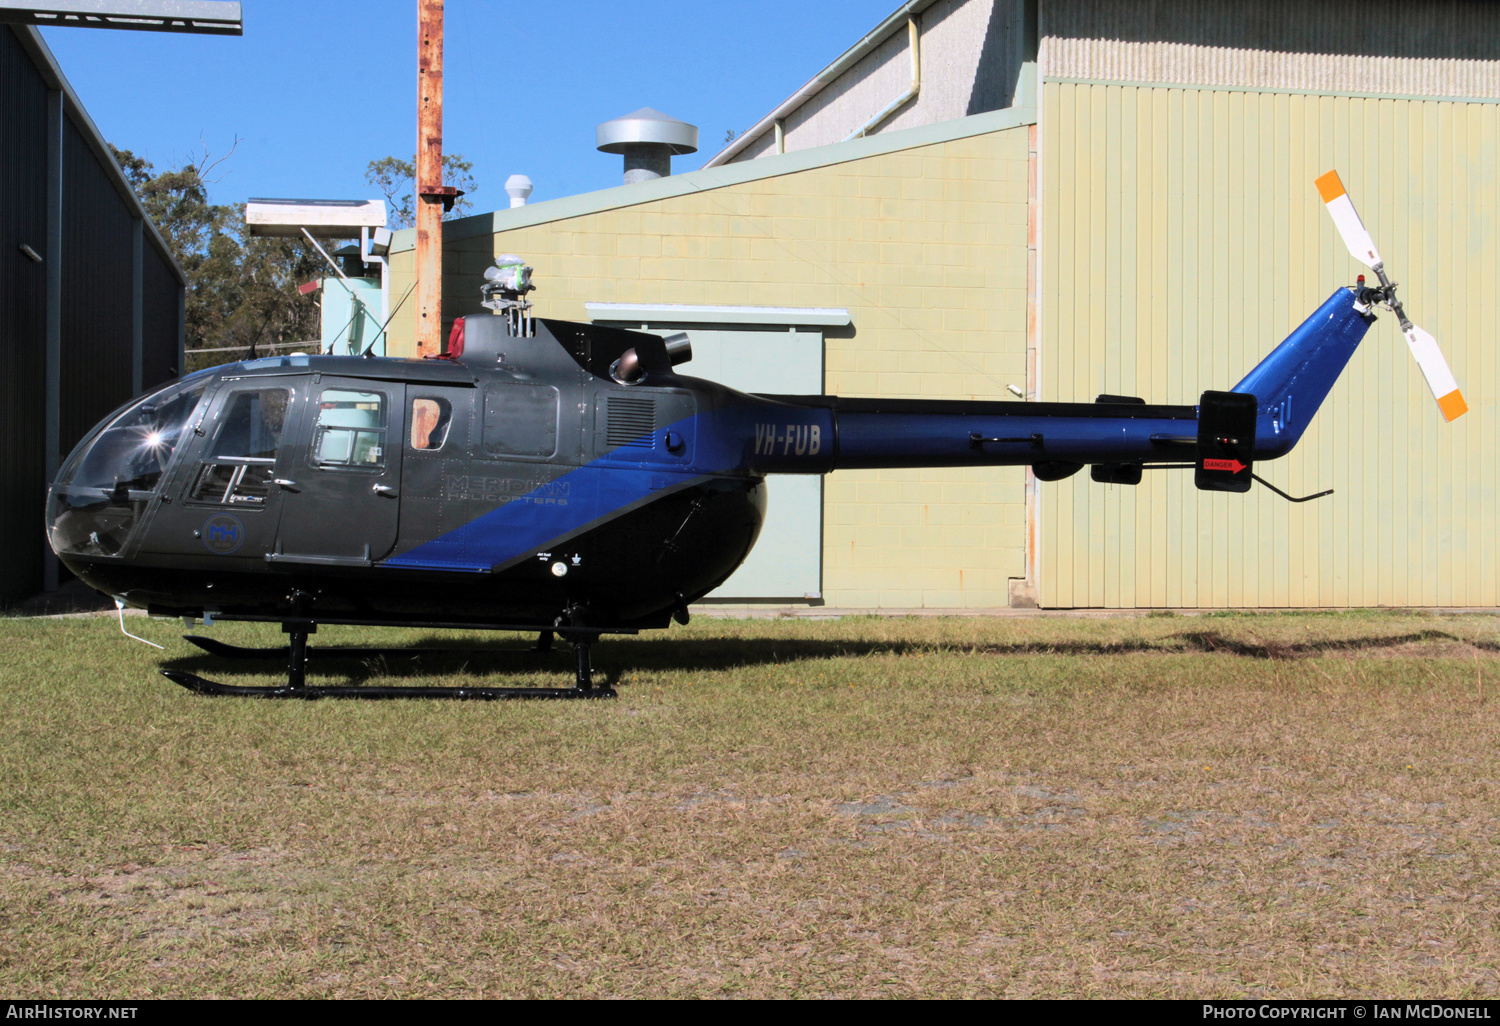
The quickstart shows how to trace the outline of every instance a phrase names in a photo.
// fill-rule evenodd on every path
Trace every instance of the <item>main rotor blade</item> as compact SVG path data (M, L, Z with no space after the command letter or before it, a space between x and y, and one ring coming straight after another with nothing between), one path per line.
M1317 179L1316 184L1329 212L1349 251L1357 260L1373 270L1382 264L1371 236L1363 224L1336 171L1330 171Z
M1450 422L1467 412L1468 408L1454 377L1433 336L1418 326L1413 325L1405 332L1412 354L1422 371L1431 390L1446 420Z

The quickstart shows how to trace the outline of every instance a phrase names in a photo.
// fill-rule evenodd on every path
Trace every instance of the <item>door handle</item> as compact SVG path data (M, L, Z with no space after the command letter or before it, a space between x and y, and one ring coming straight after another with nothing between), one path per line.
M394 497L398 494L396 489L391 486L383 484L375 484L372 488L373 492L379 495Z
M294 480L283 478L274 478L273 483L288 491L297 492L300 490L297 484Z

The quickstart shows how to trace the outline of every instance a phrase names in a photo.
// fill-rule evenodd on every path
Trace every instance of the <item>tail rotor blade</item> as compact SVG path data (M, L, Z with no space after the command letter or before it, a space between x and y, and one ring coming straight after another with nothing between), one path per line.
M1377 300L1394 312L1408 341L1411 352L1419 366L1446 420L1450 422L1468 412L1468 406L1434 337L1409 321L1395 295L1395 284L1388 279L1373 240L1354 207L1337 172L1329 171L1316 180L1320 195L1352 256L1376 273L1382 289L1376 290Z
M1421 369L1432 392L1446 420L1450 422L1466 413L1468 408L1455 379L1433 336L1414 324L1404 331L1413 356Z
M1383 264L1374 243L1353 205L1336 171L1330 171L1316 180L1316 184L1331 216L1347 247L1354 258L1373 270Z

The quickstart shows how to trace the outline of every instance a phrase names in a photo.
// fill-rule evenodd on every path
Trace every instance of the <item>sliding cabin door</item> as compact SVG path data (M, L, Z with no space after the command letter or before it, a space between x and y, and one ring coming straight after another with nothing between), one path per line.
M283 484L282 517L272 562L298 564L364 565L387 555L396 545L399 524L405 385L394 383L321 376L311 385L308 401L298 413L298 453Z

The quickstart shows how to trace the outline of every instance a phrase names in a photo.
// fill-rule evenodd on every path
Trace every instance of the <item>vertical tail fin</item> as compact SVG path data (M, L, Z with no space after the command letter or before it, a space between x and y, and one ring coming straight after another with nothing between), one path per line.
M1358 305L1355 293L1349 288L1340 288L1231 390L1255 395L1258 403L1256 458L1269 459L1284 455L1294 447L1359 345L1374 318Z

